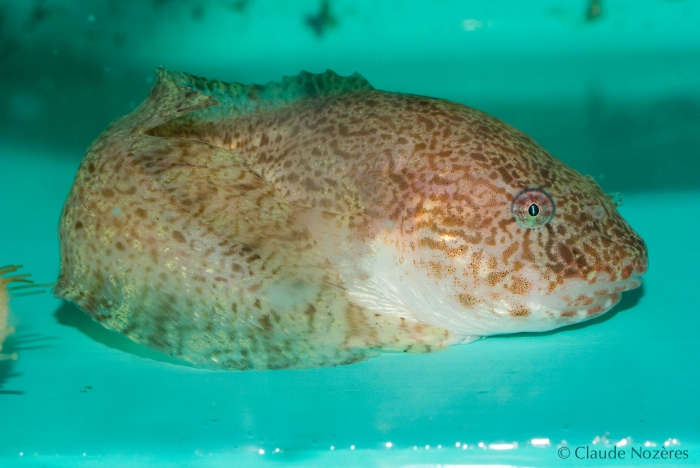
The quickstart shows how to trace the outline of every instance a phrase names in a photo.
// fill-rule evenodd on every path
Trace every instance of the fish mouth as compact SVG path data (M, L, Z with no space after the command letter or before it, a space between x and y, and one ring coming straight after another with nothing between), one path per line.
M641 276L636 276L632 275L628 279L609 283L596 284L593 294L594 297L602 297L620 293L638 288L642 284Z
M565 295L548 297L546 301L534 301L526 303L530 313L516 316L512 312L513 308L511 303L506 307L488 306L480 311L476 320L467 324L463 323L458 324L450 330L461 335L475 335L484 336L526 332L543 332L591 320L607 312L619 303L623 292L638 288L641 284L641 276L632 276L627 279L615 282L579 283Z
M574 299L569 301L569 307L561 311L559 317L571 323L594 318L601 315L609 310L619 303L622 293L640 287L642 283L641 276L632 276L625 280L610 283L596 284L592 294L583 294Z

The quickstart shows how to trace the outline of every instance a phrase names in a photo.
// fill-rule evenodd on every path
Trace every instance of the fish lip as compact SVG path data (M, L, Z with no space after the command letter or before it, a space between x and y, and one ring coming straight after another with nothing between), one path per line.
M625 280L610 282L602 282L596 284L596 291L592 293L584 294L587 299L593 301L589 303L584 302L582 303L577 300L569 303L567 307L560 309L556 309L560 313L559 319L569 324L581 321L582 315L587 320L594 318L605 313L613 308L620 302L623 292L635 289L641 286L641 277L635 275ZM572 315L566 315L567 312Z
M639 288L642 284L642 280L641 275L633 275L626 280L618 281L610 284L612 288L613 293L620 293L631 290Z
M642 282L641 276L633 275L628 278L629 279L611 282L604 282L596 283L596 291L592 295L597 298L606 297L612 294L619 293L635 289L641 286Z
M587 306L588 312L588 318L594 318L607 312L617 305L621 301L622 293L624 292L639 288L642 283L641 276L634 275L626 280L617 281L606 284L606 290L607 294L595 294L595 299L593 304ZM594 311L597 307L609 300L612 300L611 304L600 311Z

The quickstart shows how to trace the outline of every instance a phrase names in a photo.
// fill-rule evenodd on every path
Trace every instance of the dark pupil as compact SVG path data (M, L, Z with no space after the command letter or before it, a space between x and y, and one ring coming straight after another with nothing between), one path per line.
M538 215L539 211L539 207L535 204L531 204L528 209L528 212L530 216L534 217Z

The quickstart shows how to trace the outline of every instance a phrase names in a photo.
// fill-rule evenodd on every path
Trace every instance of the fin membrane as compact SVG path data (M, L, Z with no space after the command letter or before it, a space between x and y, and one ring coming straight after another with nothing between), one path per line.
M170 72L162 68L158 68L158 81L169 81L181 88L188 88L213 98L218 102L220 106L210 107L196 112L198 118L203 118L205 113L209 118L232 118L269 110L285 106L304 99L318 98L374 89L367 80L357 73L344 77L329 70L320 74L314 74L304 71L293 77L285 77L279 82L271 82L265 85L245 85L238 83L229 83L197 77L183 72Z

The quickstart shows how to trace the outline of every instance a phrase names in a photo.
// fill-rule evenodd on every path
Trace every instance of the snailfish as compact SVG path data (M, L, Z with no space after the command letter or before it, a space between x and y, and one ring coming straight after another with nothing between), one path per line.
M202 367L239 370L320 367L358 362L383 351L421 353L495 334L549 330L597 317L617 304L623 291L638 287L648 265L647 245L619 214L613 201L594 181L561 163L525 134L483 112L445 100L376 90L358 73L345 78L330 71L320 74L305 73L262 86L220 82L159 69L154 87L143 104L109 126L88 149L62 211L60 229L61 268L54 294L70 301L98 321L136 341Z

